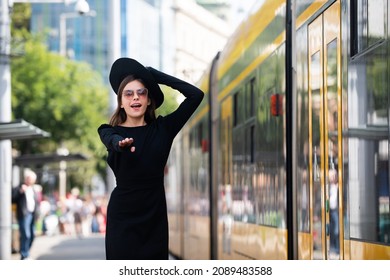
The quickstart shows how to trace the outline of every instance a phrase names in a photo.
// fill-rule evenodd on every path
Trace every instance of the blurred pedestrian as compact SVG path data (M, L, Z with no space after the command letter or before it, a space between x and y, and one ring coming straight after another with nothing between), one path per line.
M83 207L83 202L80 197L80 190L76 187L75 187L71 189L71 193L70 193L66 202L67 208L69 212L67 213L71 216L70 218L71 224L73 224L75 233L80 239L83 235L82 229Z
M145 67L135 60L128 58L119 58L112 66L109 77L112 88L117 95L117 107L109 123L101 125L98 130L101 139L107 148L108 154L107 162L112 169L116 177L117 186L111 194L107 210L106 243L106 259L168 259L168 224L166 203L164 187L164 170L173 140L177 134L198 107L204 95L201 90L188 83L150 67ZM163 102L164 96L158 84L164 84L182 93L186 98L175 111L166 116L156 118L155 111Z
M339 222L338 191L338 174L336 169L329 169L329 181L330 185L329 190L329 197L330 219L330 251L339 259Z
M95 211L94 211L91 223L91 231L94 233L105 233L106 227L106 220L104 214L103 214L101 206L96 206Z
M37 176L35 172L29 169L26 169L24 175L24 181L19 187L15 187L12 191L12 203L16 203L16 210L19 228L20 240L20 254L22 260L26 260L30 258L30 250L32 246L35 236L35 224L39 216L39 203L38 194L35 187Z

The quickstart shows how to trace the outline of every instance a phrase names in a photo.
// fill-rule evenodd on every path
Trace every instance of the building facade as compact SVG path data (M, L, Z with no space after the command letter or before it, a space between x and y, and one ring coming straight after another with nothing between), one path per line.
M128 56L136 59L145 65L150 65L172 74L177 75L191 82L195 82L212 59L223 46L231 32L228 23L196 3L195 1L165 0L121 0L114 17L120 22L120 30L110 30L110 15L111 1L95 0L88 0L89 5L92 12L83 15L77 14L74 9L74 5L57 3L49 4L32 4L32 13L31 26L32 32L45 32L47 36L47 43L49 50L62 53L69 58L90 63L104 78L108 82L107 78L109 69L112 62L109 55L111 46L110 37L111 32L120 32L120 52L117 56ZM61 48L66 48L62 52Z

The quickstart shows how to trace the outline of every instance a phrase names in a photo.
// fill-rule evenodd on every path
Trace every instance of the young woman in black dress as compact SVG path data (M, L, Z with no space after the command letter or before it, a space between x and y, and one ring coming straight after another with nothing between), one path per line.
M145 67L135 60L128 58L120 58L113 63L110 73L110 83L117 96L117 108L112 117L109 124L102 124L98 129L98 133L108 152L107 162L113 171L116 178L116 186L111 194L107 210L106 244L106 258L115 260L130 259L168 259L168 223L164 184L164 170L171 147L174 138L194 112L202 101L204 94L200 89L186 82L150 67ZM180 104L177 110L166 116L155 117L155 111L163 102L164 96L158 84L163 84L179 91L185 96L185 100Z

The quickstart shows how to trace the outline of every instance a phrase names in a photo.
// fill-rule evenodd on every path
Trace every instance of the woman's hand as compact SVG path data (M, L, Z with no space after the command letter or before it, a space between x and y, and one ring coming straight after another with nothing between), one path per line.
M135 152L135 146L133 146L133 142L134 142L133 138L126 138L118 142L120 148L125 149L123 148L130 147L130 152Z

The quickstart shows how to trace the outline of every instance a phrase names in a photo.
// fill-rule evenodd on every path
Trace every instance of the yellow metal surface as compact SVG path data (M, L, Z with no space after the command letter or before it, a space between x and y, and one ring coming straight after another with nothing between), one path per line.
M223 247L223 226L221 221L218 227L218 258L225 260L249 260L253 259L262 260L287 260L287 249L286 245L287 239L287 234L286 230L269 227L267 227L239 222L234 222L231 238L231 253L224 252Z
M311 237L310 233L306 233L300 232L298 234L298 259L301 260L310 260L312 259L311 254L311 246L312 242L311 241Z
M350 253L351 259L356 260L389 260L390 258L390 246L386 246L375 244L356 241L351 240L350 243Z
M186 221L186 227L184 233L184 258L190 260L205 260L210 259L210 240L209 236L210 234L210 221L209 217L192 215L190 215L185 217Z

